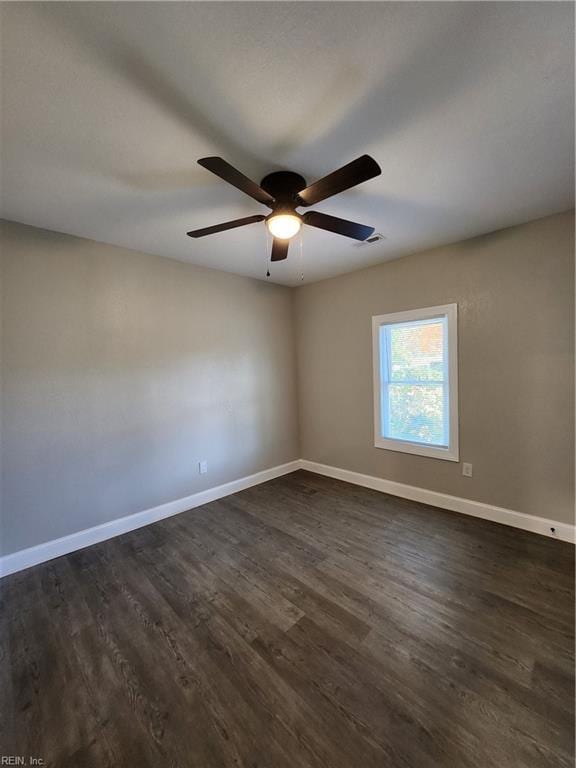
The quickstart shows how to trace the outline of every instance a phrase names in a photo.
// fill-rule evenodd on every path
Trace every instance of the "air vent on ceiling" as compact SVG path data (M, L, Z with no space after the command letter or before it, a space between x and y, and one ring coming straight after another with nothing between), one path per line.
M387 240L386 236L381 233L375 233L369 237L365 240L355 244L356 247L364 247L372 245L380 241Z

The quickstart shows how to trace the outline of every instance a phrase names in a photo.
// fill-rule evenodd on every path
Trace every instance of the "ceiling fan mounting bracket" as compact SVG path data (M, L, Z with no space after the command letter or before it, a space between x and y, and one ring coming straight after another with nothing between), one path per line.
M299 174L289 171L280 171L267 174L260 183L260 186L280 203L291 203L295 205L299 204L298 199L298 192L306 187L306 180Z

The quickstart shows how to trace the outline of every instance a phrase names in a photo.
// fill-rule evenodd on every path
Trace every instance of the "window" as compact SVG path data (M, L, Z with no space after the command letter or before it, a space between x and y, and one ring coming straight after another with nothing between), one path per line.
M375 447L450 460L458 462L457 308L456 304L384 315L373 317L374 399L375 421Z

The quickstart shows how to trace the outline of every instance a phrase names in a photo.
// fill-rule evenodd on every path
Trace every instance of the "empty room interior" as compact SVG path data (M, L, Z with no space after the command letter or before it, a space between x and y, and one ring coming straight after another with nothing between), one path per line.
M78 768L572 768L574 764L574 474L574 3L566 2L24 2L1 2L0 277L0 764Z

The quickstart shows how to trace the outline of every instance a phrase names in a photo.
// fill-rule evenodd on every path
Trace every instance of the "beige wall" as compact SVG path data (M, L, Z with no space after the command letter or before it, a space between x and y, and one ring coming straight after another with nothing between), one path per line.
M286 288L16 224L4 223L1 228L2 332L2 551L7 553L158 505L298 457L292 292ZM209 473L199 476L197 462L208 460Z
M2 553L7 553L149 508L299 457L566 522L573 521L574 447L573 443L574 313L573 215L564 214L292 290L265 283L8 222L0 224L1 370ZM462 478L460 464L373 448L371 315L457 301L459 308L460 426L461 460L474 463L474 478ZM209 464L208 475L198 475L197 463L204 458ZM296 397L295 343L297 342L298 406Z
M569 212L299 288L296 300L300 417L302 458L565 522L574 522L574 218ZM459 308L460 459L474 464L474 478L461 476L461 464L374 448L373 439L373 408L371 338L371 317L378 314L457 302Z

